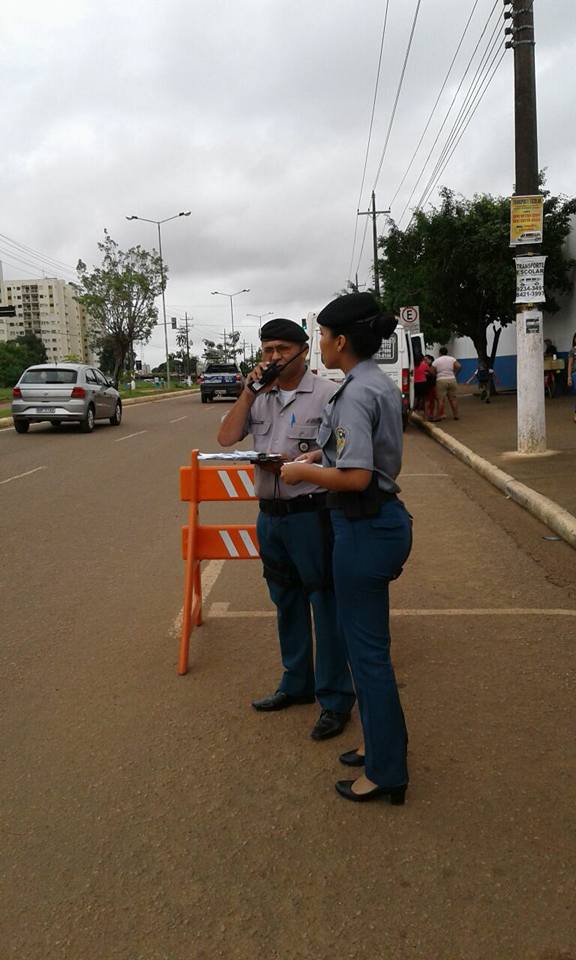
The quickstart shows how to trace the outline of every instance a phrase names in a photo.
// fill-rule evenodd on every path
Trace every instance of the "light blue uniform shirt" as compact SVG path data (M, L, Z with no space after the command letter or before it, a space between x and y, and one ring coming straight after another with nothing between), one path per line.
M388 375L383 373L376 362L371 359L359 362L350 372L325 408L319 435L319 445L323 451L323 465L328 467L349 468L359 468L372 471L376 476L379 488L386 493L397 493L400 489L395 480L400 471L403 444L402 405L400 390Z

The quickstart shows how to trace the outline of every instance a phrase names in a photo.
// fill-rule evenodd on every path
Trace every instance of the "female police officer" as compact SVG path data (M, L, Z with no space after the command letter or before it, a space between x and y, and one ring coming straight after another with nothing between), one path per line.
M383 314L374 298L368 293L346 295L331 302L319 314L321 356L326 367L341 369L347 377L325 408L318 441L322 451L322 470L313 454L284 465L281 478L287 483L313 482L328 490L335 544L333 563L338 622L346 641L359 704L365 747L365 774L354 780L339 781L335 788L345 798L359 802L386 795L394 805L404 803L408 774L406 758L407 732L389 652L389 581L398 576L411 548L411 519L398 497L399 487L394 480L401 468L402 438L401 395L392 380L383 375L373 358L383 338L391 335L396 324L394 317ZM342 763L359 767L364 761L363 748L342 755Z

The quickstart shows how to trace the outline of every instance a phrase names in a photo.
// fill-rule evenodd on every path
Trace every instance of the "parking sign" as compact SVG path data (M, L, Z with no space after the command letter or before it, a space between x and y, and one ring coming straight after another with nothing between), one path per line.
M399 314L400 322L404 325L410 328L411 332L419 332L420 322L419 306L404 306L400 308Z

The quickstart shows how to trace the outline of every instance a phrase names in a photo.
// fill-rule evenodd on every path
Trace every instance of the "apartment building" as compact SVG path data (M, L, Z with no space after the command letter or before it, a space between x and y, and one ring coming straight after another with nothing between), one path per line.
M80 362L96 363L96 357L90 345L90 320L83 306L74 299L78 292L77 287L60 279L48 277L36 280L0 280L0 305L5 306L15 306L16 317L0 317L0 341L6 341L26 333L34 333L43 341L49 361L62 362L67 357L77 357Z

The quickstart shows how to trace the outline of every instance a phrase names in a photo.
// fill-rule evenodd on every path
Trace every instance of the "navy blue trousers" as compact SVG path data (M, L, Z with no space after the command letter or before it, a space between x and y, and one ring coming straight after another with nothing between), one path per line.
M392 787L408 783L408 773L406 756L407 738L406 726L390 655L389 602L389 581L397 576L411 549L412 534L410 517L400 500L391 500L381 505L379 514L376 518L347 520L342 511L334 510L331 515L335 541L333 559L334 578L339 627L346 643L357 695L365 742L366 758L365 770L368 778L379 786Z
M348 713L354 705L355 697L347 659L346 645L338 628L334 592L326 583L330 578L330 558L319 511L276 517L262 513L258 515L257 530L261 556L264 564L270 596L277 610L277 621L281 655L284 672L278 689L292 696L315 696L323 708L340 713ZM315 665L311 610L313 615L316 644Z

